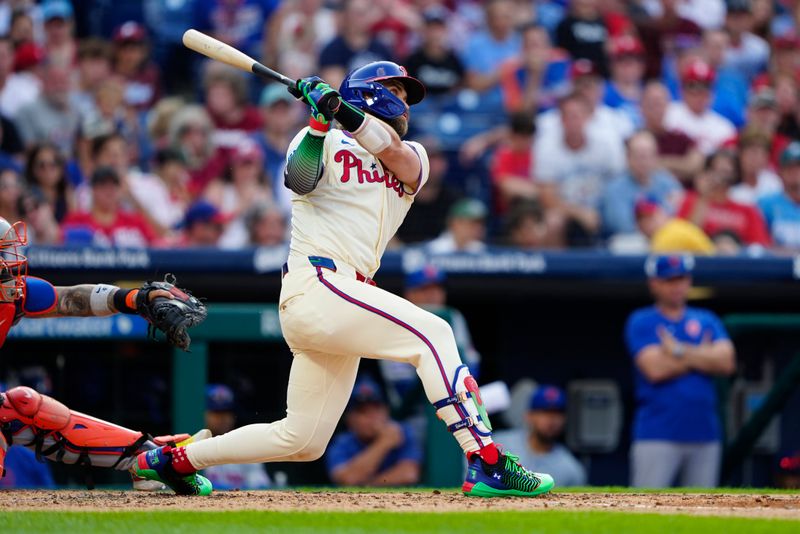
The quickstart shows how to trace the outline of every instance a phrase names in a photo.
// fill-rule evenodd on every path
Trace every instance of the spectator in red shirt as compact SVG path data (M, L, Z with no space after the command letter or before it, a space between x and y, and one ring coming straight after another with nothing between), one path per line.
M646 51L646 78L655 78L661 75L663 59L674 54L676 47L675 42L680 39L693 38L699 40L702 34L702 29L694 22L680 15L677 8L682 0L661 0L662 12L660 16L652 18L646 18L636 23Z
M107 247L142 248L154 243L156 235L143 217L139 214L126 212L121 210L122 194L121 179L112 167L98 167L91 176L92 201L90 211L69 214L63 224L64 244L88 244Z
M522 112L513 114L510 118L510 133L506 142L498 147L494 155L491 170L491 177L496 193L496 200L495 209L497 214L502 216L506 213L510 204L518 199L532 199L538 197L539 189L533 177L532 152L535 130L534 120L532 114Z
M684 133L676 130L667 129L664 124L664 118L670 99L668 89L661 83L653 80L646 85L642 95L641 110L645 129L651 132L656 138L658 149L660 166L668 170L685 184L689 184L697 173L702 169L704 159L693 140Z
M139 111L149 110L161 96L161 84L159 68L150 60L145 28L136 22L128 21L116 29L113 36L114 48L114 73L124 78L125 88L124 96L126 104Z
M220 148L226 151L233 148L250 134L257 132L263 125L261 114L257 108L248 102L247 83L241 72L218 62L210 62L205 74L204 83L206 109L215 127L212 140L215 147Z
M735 202L729 198L729 190L736 181L736 162L734 153L727 151L720 151L708 157L703 173L699 174L695 181L695 191L687 193L677 215L688 220L698 226L715 241L719 238L728 241L733 238L744 246L755 245L770 246L769 234L762 216L756 207Z

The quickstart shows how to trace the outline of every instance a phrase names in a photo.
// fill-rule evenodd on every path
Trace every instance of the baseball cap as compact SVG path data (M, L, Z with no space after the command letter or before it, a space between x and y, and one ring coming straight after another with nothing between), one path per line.
M445 24L447 19L448 11L444 7L435 5L423 11L422 15L423 19L426 24Z
M15 51L14 56L14 71L26 70L39 64L45 59L45 53L44 49L35 43L31 42L26 42L19 45Z
M263 153L258 144L253 140L248 138L234 146L231 156L233 161L263 161Z
M204 222L222 223L226 222L226 217L220 212L216 206L205 200L198 200L189 206L185 214L181 227L188 228L197 223Z
M685 84L689 84L693 83L710 85L715 81L716 74L713 68L706 62L700 59L694 59L687 64L681 71L681 82Z
M358 407L365 404L385 404L385 399L379 385L369 376L362 376L356 382L347 407L348 410Z
M529 403L529 410L554 410L563 411L566 406L566 395L562 389L553 385L540 385L534 392L531 397Z
M780 165L783 166L795 165L800 164L800 141L793 141L785 148L781 154L780 159Z
M778 457L777 462L777 470L782 473L791 474L800 474L800 450L795 451L786 452Z
M66 0L47 0L42 6L42 16L45 22L58 18L63 19L71 19L73 16L73 8L71 3Z
M103 166L96 169L93 173L90 179L90 184L92 187L109 183L120 185L121 181L119 176L113 168L107 166Z
M726 0L727 13L734 13L751 12L751 4L750 0Z
M260 107L269 107L276 103L281 102L291 103L295 100L288 92L284 86L277 84L270 84L263 89L260 96L259 103Z
M775 108L777 105L774 90L769 87L765 86L753 92L748 99L748 107L755 108Z
M206 410L213 411L233 411L235 407L235 397L233 391L227 386L223 384L208 384L206 387L206 392L205 396L206 402Z
M446 280L446 276L444 272L432 265L427 265L422 268L408 273L405 278L405 289L414 289L429 285L437 285L441 284Z
M774 37L772 41L772 46L774 50L787 50L796 51L800 46L800 36L791 31L778 36Z
M448 219L458 218L471 219L484 219L488 216L488 211L484 203L479 200L471 198L463 198L453 204L448 213Z
M146 37L146 30L142 25L134 21L127 21L116 29L113 36L113 41L118 44L123 43L136 43L143 42Z
M610 53L613 58L626 57L634 56L635 57L640 57L644 55L644 48L641 42L635 37L628 35L623 35L613 39L610 44Z
M601 76L600 70L596 64L590 60L586 59L578 59L573 61L570 67L570 78L574 80L579 77L590 76L597 77Z
M648 278L668 279L682 277L692 273L694 266L694 257L687 255L665 255L663 256L650 256L645 263L645 272Z

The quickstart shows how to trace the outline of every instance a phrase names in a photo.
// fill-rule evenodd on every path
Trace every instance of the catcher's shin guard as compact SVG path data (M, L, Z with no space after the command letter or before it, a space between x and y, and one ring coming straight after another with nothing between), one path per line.
M0 423L7 444L25 446L35 451L37 458L45 457L51 460L65 463L115 468L121 470L128 470L137 453L157 447L146 435L69 409L58 401L46 395L42 395L28 387L20 386L0 394ZM165 443L175 439L179 441L186 436L165 437Z
M459 443L466 452L477 451L491 443L492 428L481 398L477 383L470 373L467 365L461 365L456 370L452 385L453 396L434 402L438 417L446 423L449 431L454 434Z

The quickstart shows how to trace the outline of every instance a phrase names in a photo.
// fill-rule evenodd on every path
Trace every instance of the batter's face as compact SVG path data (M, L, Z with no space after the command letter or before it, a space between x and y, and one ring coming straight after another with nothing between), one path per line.
M402 138L408 133L409 109L408 105L406 104L406 110L404 114L399 117L392 119L385 120L398 134ZM404 103L407 102L407 93L405 88L402 83L392 80L388 80L380 83L385 87L396 97Z

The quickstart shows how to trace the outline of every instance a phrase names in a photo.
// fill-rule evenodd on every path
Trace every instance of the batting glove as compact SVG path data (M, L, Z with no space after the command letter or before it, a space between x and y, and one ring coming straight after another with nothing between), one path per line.
M310 77L297 80L295 88L289 88L289 92L297 98L310 106L312 117L319 122L323 124L327 124L331 122L338 107L340 102L340 97L338 92L317 76Z

